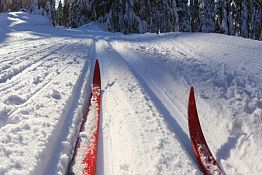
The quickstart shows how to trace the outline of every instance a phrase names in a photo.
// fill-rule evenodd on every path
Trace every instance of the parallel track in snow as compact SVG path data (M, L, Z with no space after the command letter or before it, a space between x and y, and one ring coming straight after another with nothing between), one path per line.
M176 101L173 101L172 99L161 84L161 83L156 81L156 79L152 79L144 69L131 58L135 58L141 60L143 60L131 52L126 50L125 53L129 57L122 55L123 61L125 61L128 66L133 73L133 74L142 84L144 89L150 97L158 109L164 117L167 123L172 129L177 136L178 136L179 140L185 149L187 153L198 167L198 164L193 151L187 130L187 117L185 113L182 112L186 110L186 108ZM161 98L158 98L160 94ZM174 86L174 91L176 88Z
M126 150L123 150L127 155L132 154L142 158L135 159L137 162L129 166L135 166L140 163L140 167L148 167L147 162L154 162L147 154L157 154L152 147L155 143L160 142L160 149L166 153L162 158L170 164L179 157L184 157L184 162L190 162L192 170L193 168L199 169L197 163L193 156L194 152L189 153L191 146L190 141L186 149L181 139L181 135L185 138L185 134L181 129L177 129L176 132L171 132L174 126L170 126L170 123L174 124L174 120L170 118L171 116L161 103L154 93L142 79L136 69L128 64L127 60L105 40L98 40L99 46L98 55L101 59L101 63L103 68L102 75L105 75L102 80L106 90L103 96L103 104L102 109L104 107L102 116L104 125L103 128L103 137L101 143L103 143L102 149L103 153L100 167L97 169L104 169L99 173L108 172L113 173L117 170L124 173L124 169L117 169L120 167L108 164L108 162L116 162L116 164L127 161L128 162L133 160L133 158L128 158L131 160L126 160L127 157L122 157L116 153L114 149L121 150L121 146L117 146L121 140L126 139L130 146L123 143ZM123 135L126 135L126 137L114 135L119 127L122 128ZM165 142L166 136L167 133L176 136L172 138L168 137L168 143ZM123 114L124 120L119 116L113 116L112 114ZM136 171L140 172L151 172L145 169L146 170L140 169ZM180 170L173 167L173 172L180 172ZM135 138L134 142L129 141L130 138ZM131 133L128 132L129 128L133 128ZM166 149L168 144L168 148L173 148L173 150ZM158 140L160 135L162 135L162 139ZM163 168L161 162L158 166ZM177 123L174 127L180 127ZM173 155L169 160L169 154ZM115 106L111 105L114 100ZM155 138L151 137L154 132ZM117 97L111 96L113 94L117 95ZM113 158L110 156L116 154ZM159 173L162 171L154 171ZM106 114L111 114L110 117Z
M6 64L11 66L3 67L3 71L1 71L0 76L0 83L4 83L8 80L10 80L18 75L22 74L28 69L32 68L32 69L37 67L38 66L38 62L46 58L56 52L60 50L66 46L57 46L57 43L53 44L52 45L40 50L37 50L36 52L25 55L21 58L13 59L15 60L10 63Z
M16 157L20 157L24 155L28 156L28 159L21 158L21 164L22 168L26 169L25 174L57 174L57 166L64 163L60 156L64 153L69 154L70 143L67 150L64 144L69 142L73 144L74 139L72 131L77 127L78 118L77 113L81 111L81 107L83 100L83 91L88 85L88 77L90 69L90 62L92 58L93 42L89 39L68 39L67 42L60 45L58 50L54 49L45 57L41 57L41 54L35 55L41 58L34 64L30 66L20 74L14 77L10 80L1 84L6 87L1 87L7 94L1 93L1 105L0 113L9 117L2 119L0 125L1 140L9 137L15 140L18 134L7 132L11 129L16 128L16 132L20 134L32 130L32 133L24 134L20 137L27 141L28 137L30 140L30 144L20 144L21 153ZM10 97L13 93L25 99L22 104L5 104L2 100ZM0 142L1 147L0 152L1 155L9 155L8 150L13 150L14 154L11 153L12 158L19 150L15 148L9 148L8 142ZM2 171L9 172L16 168L11 163L6 170ZM33 146L35 152L25 152ZM31 167L27 166L31 163L35 165ZM68 139L70 134L72 140ZM4 156L5 160L9 158Z
M34 98L38 93L40 93L53 82L55 82L57 77L65 72L72 62L72 60L70 59L62 61L69 55L63 54L70 50L74 52L73 48L70 48L70 44L66 44L60 47L52 50L47 54L43 56L36 62L28 66L27 70L24 71L14 77L3 85L0 90L2 92L0 95L0 101L5 105L8 110L8 114L10 117L3 123L1 123L0 128L8 124L14 124L20 122L20 120L15 119L12 117L14 113L22 107L30 103L30 99ZM49 49L44 49L45 52ZM10 96L11 93L15 96ZM49 47L53 47L53 45ZM34 77L34 79L31 78ZM27 90L30 89L30 91Z
M11 64L15 62L20 59L21 55L24 59L25 58L31 55L33 55L39 51L49 47L57 44L64 43L62 42L67 40L63 39L57 39L59 38L53 40L55 41L52 43L48 42L51 40L47 39L38 39L37 41L33 41L29 40L30 41L25 40L25 43L24 41L22 46L21 44L21 40L20 42L16 44L8 43L9 44L3 47L0 47L0 55L1 59L0 61L1 67L6 64ZM17 49L12 49L15 48ZM12 58L14 59L9 59Z

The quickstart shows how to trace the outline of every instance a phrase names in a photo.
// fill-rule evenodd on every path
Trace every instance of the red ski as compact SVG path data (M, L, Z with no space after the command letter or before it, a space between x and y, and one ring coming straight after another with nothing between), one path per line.
M76 161L76 157L80 156L82 161L81 171L83 175L95 175L96 169L97 151L98 145L99 131L100 115L101 93L101 81L99 64L98 60L96 60L93 78L93 85L90 98L87 105L87 109L83 111L85 111L83 115L84 120L83 121L80 128L80 133L81 133L85 134L86 128L87 127L91 127L90 131L91 130L90 140L89 141L85 143L81 141L80 136L79 136L75 147L73 156L69 166L68 174L75 174L70 171L72 171L71 166L74 165L75 161ZM86 126L87 117L92 117L93 121L91 125ZM77 152L81 146L82 148L84 145L84 156L82 151L81 155L77 155ZM88 116L90 112L91 112L91 116ZM92 110L92 112L89 110L93 109Z
M92 141L94 142L87 145L88 149L87 148L88 151L86 155L85 156L85 160L84 158L83 162L85 165L84 171L83 174L88 175L94 175L96 171L96 162L97 154L98 140L100 117L101 91L101 81L99 64L98 60L96 60L95 69L94 68L93 84L92 95L95 100L96 106L96 127L92 137L93 137Z
M224 172L215 159L212 154L207 144L203 134L198 116L195 99L193 86L192 88L191 86L189 97L188 110L188 118L189 132L192 144L193 149L197 159L201 167L204 174L207 175L218 174L222 175L226 174Z

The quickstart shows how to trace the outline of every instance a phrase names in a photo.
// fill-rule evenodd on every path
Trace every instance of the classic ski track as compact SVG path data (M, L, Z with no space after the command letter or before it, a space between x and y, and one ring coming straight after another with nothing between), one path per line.
M58 58L53 57L55 58L48 59L49 56L56 53L56 52L60 50L59 48L58 50L56 50L52 53L49 55L42 57L42 59L37 61L37 62L28 67L28 70L25 70L24 73L19 74L15 77L14 77L10 80L5 83L1 83L4 85L0 88L0 91L5 91L10 89L10 88L14 89L14 86L22 82L21 80L26 79L26 77L24 75L30 74L28 75L32 74L33 71L38 70L37 68L41 67L45 67L41 65L43 65L48 62L54 60ZM69 46L65 45L60 48L62 49L66 47L68 47ZM59 64L58 62L54 64ZM52 67L48 67L48 69L50 68ZM18 79L19 77L19 81L17 81ZM51 66L54 67L54 65Z
M167 105L171 107L171 111L173 109L175 109L174 113L178 112L180 113L179 116L182 120L178 120L180 121L184 121L182 126L183 126L185 132L188 132L187 127L188 129L187 122L187 116L186 114L187 108L180 103L178 101L182 99L171 98L165 87L163 87L161 83L157 82L157 80L151 80L154 81L151 85L155 85L156 89L159 89L159 93L163 94L166 97L164 101L165 101ZM185 48L178 44L173 44L176 45L171 48L176 47L176 50L182 48L181 52L178 50L177 54L178 53L185 57L185 59L186 61L188 57L190 52L185 50ZM214 130L210 130L208 134L214 137L210 137L208 142L210 142L210 139L212 139L212 143L216 143L217 147L218 146L222 143L220 143L216 140L217 136L217 135ZM169 62L167 66L167 67L171 67L170 68L169 70L173 70L171 68L174 67L176 67L175 63ZM143 71L145 69L142 69L140 65L137 64L133 61L132 63L137 65L135 66L139 68L139 70ZM209 126L213 126L215 128L216 126L208 121L204 121L204 122L208 123ZM135 50L133 47L133 52L135 55L135 57L139 57L139 54L135 54ZM144 72L140 74L142 77L146 75L148 73ZM169 76L174 82L176 81L175 77L172 77L171 75ZM200 60L193 58L192 59L196 60L196 63L200 63L201 64ZM200 120L201 124L203 121L203 118L202 120L200 118L201 122ZM162 51L159 51L159 55L161 52ZM158 49L154 47L154 46L152 47L156 49ZM129 49L127 52L130 51ZM129 56L131 54L130 52ZM170 59L172 57L171 55ZM131 58L130 61L132 61ZM142 59L141 59L139 60L144 60ZM190 84L187 85L190 86ZM212 147L211 150L212 152Z
M175 127L171 126L167 120L169 120L167 116L163 118L165 118L165 122L169 125L173 132L177 135L178 141L179 141L189 157L190 157L192 162L200 169L199 165L197 161L194 153L192 149L190 139L188 134L188 130L184 129L187 128L187 118L183 112L175 105L183 106L178 103L179 102L174 102L167 93L164 89L164 88L158 85L159 83L154 80L149 79L147 77L146 73L140 71L142 70L139 64L135 63L136 62L131 59L125 57L112 46L113 49L122 56L123 61L126 62L127 66L129 67L133 74L139 82L143 82L142 85L143 83L148 87L144 87L144 91L145 90L147 94L152 94L154 95L149 95L149 97L154 98L159 98L151 88L152 85L159 91L157 92L163 94L164 100L165 100L169 107L167 109L170 113L173 118L176 122L176 125L181 127L182 130L187 134L187 141L183 138L184 136L181 135L181 131ZM182 125L182 127L180 126L181 122L177 122L176 116L172 116L175 115L170 111L175 111L175 112L184 122ZM164 117L166 113L165 111L161 109L160 105L155 104L159 111ZM129 57L131 54L133 57L138 58L140 57L131 52L126 50L126 54L127 52ZM147 82L150 80L150 86ZM165 103L161 105L165 106ZM181 107L185 109L187 108L183 107ZM137 66L132 66L132 65L136 65ZM159 100L163 100L163 99L159 99ZM140 60L142 60L141 57ZM147 81L144 80L147 79Z
M89 45L88 58L91 58L86 60L83 67L82 66L82 71L79 76L76 84L77 88L74 90L72 95L70 99L67 103L67 105L71 110L67 111L62 115L64 115L64 119L57 129L56 127L57 132L54 139L56 144L57 143L61 143L60 144L55 146L56 147L51 148L50 155L51 155L47 167L51 167L50 163L51 164L55 164L54 163L58 164L59 161L61 161L59 156L64 151L60 149L63 147L63 142L68 140L67 135L69 134L64 134L69 132L69 127L72 127L74 125L73 127L78 127L79 128L74 130L78 133L77 134L73 134L77 137L75 139L69 140L69 142L73 145L71 150L70 153L73 153L76 143L81 123L79 126L75 126L72 121L73 119L72 115L75 115L71 112L73 111L78 107L79 103L79 98L75 99L73 98L81 95L81 91L91 88L90 84L91 82L90 80L84 81L88 73L91 80L92 75L92 64L95 60L95 43L93 39L91 38L87 38L87 40L91 40L91 42L86 42L86 38L84 42L84 43ZM50 174L55 173L54 169L50 170L43 170L42 174ZM65 169L65 174L68 174L69 167L67 167L66 171ZM87 96L90 95L90 94L86 92L82 93ZM66 166L71 166L71 161L68 161L68 165ZM88 63L91 64L91 65L88 70ZM82 109L86 106L83 104ZM81 88L80 91L76 89ZM94 61L90 61L90 60L94 60Z
M180 55L184 55L185 59L183 58L184 59L179 58L178 62L173 62L172 59L173 55L176 59L177 55L175 54L170 55L166 56L171 60L171 62L169 61L167 67L173 67L171 66L178 67L174 65L180 62L180 60L184 60L183 62L189 61L190 62L190 66L201 64L200 68L206 73L210 72L215 73L219 77L219 73L215 67L212 71L212 68L207 61L207 63L201 59L201 55L199 55L196 53L184 52L184 50L188 47L182 43L178 41L177 40L178 43L174 42L169 44L173 47L166 47L171 49L174 47L179 51L180 49L178 48L183 48L182 52L177 52L178 53L183 53ZM208 130L208 135L207 142L209 143L209 147L211 151L216 158L218 158L217 152L222 148L220 147L228 143L227 140L223 140L224 138L220 138L218 132L224 128L220 128L217 130ZM133 55L131 54L136 53L136 48L133 44L131 48L129 45L128 45L123 52L123 55L128 55L131 61L136 61L131 58L137 58L139 54L140 53ZM206 117L203 117L200 113L200 118L203 118L200 122L204 124L205 126L209 126L211 128L216 128L215 123L211 121L213 120L207 119L210 117L209 114L204 113ZM192 80L188 77L184 76L184 74L183 73L180 77L188 86L192 85L187 83L190 83L193 79L193 83L196 83L193 78ZM155 57L161 55L162 47L161 48L158 52ZM136 64L134 67L139 69L139 65L141 68L140 64ZM142 58L136 60L138 60L143 62L143 56L140 57ZM222 163L220 159L217 159L218 163ZM157 49L156 47L149 45L148 46L153 48ZM124 42L119 44L126 46ZM140 68L141 72L145 69L145 66L143 69ZM175 101L180 102L175 99L171 101L177 102ZM146 73L141 73L143 77ZM204 55L204 57L209 57L208 55ZM156 83L156 85L161 85L160 83ZM257 82L255 86L256 86L260 83ZM182 79L185 78L186 82ZM238 73L242 74L242 71ZM241 85L240 88L244 88ZM202 102L206 100L202 99ZM122 58L128 58L126 57L122 56L124 57ZM146 82L150 83L148 80ZM142 66L144 64L142 63L141 63ZM171 70L173 69L169 69L167 70ZM164 91L162 92L166 92L168 91ZM217 62L214 63L218 64ZM233 70L235 70L234 67ZM166 88L161 88L164 89Z
M7 121L2 125L4 126L0 126L0 129L8 124L16 124L20 122L20 121L16 119L14 121L13 117L13 113L14 114L21 108L30 104L30 100L35 96L45 89L49 84L56 80L57 77L65 71L66 71L70 64L68 65L66 65L60 69L60 73L56 75L51 79L50 79L37 88L36 89L33 93L30 94L30 95L23 104L19 105L17 105L17 107L10 109L12 110L8 112L9 117L10 116ZM71 45L64 45L59 49L54 52L51 52L48 56L53 54L57 52L59 50L63 48L69 47ZM47 59L45 62L48 61Z
M50 45L49 39L39 39L40 41L33 43L30 41L25 42L21 47L21 43L20 43L16 45L10 45L10 44L5 47L12 47L10 48L0 48L0 52L1 50L5 50L5 52L4 53L0 53L0 57L2 57L0 61L1 64L7 62L8 62L8 65L11 61L11 63L20 58L16 58L12 60L10 60L10 57L14 57L13 58L17 55L18 52L20 57L22 54L24 58L25 57L26 57L28 53L34 53L38 52L34 50L38 49L36 48L42 47L42 48L48 45L49 47ZM58 43L63 41L65 39L56 39L55 44L52 45L54 45ZM14 50L13 48L19 48ZM29 43L30 43L30 45L26 44ZM8 56L5 55L8 54Z
M197 48L193 53L193 51L187 52L185 53L190 53L190 59L195 61L195 63L203 64L209 69L207 70L215 69L211 72L214 73L219 77L220 76L215 67L215 66L212 67L208 64L212 64L213 60L211 60L211 63L205 62L202 61L201 57L203 57L202 54L203 56L208 58L212 58L213 55L209 55L210 51L211 53L216 52L216 56L222 55L220 56L225 57L223 53L229 53L229 51L233 50L235 53L235 58L228 57L228 62L231 63L231 58L232 58L232 62L235 63L232 65L238 65L238 57L251 58L255 58L254 62L259 62L259 60L262 56L255 57L249 54L245 54L243 55L238 53L237 50L238 49L234 49L227 50L226 44L225 43L225 47L217 47L217 48L211 44L206 48L212 48L215 50L212 52L208 49L208 53L202 52L201 51L201 55L197 52L196 53ZM259 75L253 76L256 74L251 72L251 76L250 74L249 76L250 72L245 72L245 71L233 66L229 70L237 72L237 76L248 76L251 81L253 81L255 87L258 87L262 80L261 75ZM209 135L213 136L208 138L207 142L211 142L217 146L216 149L218 149L220 144L221 147L222 140L218 141L217 138L218 134L216 134L215 130L209 130ZM170 43L170 45L174 45L184 49L189 48L194 48L193 44L189 43L187 42L189 41L182 41L178 40L180 41L174 41ZM213 121L211 120L205 120L206 126L213 126L214 129L216 127ZM226 64L226 60L223 60L219 62L213 62L217 65L218 64ZM262 73L262 67L257 66L258 65L260 64L256 63L256 66L260 68ZM240 89L244 87L238 85ZM213 147L210 147L211 151L214 153L212 150ZM253 61L248 61L250 62L254 65ZM200 119L201 121L200 120L201 124L204 121ZM227 66L231 66L232 64L230 64L230 65ZM200 117L201 119L201 115L200 113ZM251 70L253 69L248 69Z
M49 41L46 39L41 39L43 40L36 43L32 43L31 41L24 42L21 48L21 43L17 46L15 45L14 47L12 44L12 47L8 53L2 53L1 52L0 57L4 56L4 59L1 59L0 63L7 62L9 62L6 64L13 63L18 60L22 60L21 59L20 57L24 58L25 57L31 56L39 52L39 51L46 50L46 49L56 45L56 44L64 41L66 39L55 39L55 41L50 45L50 41ZM18 50L14 50L13 48L17 48L16 47L20 48ZM7 50L7 49L0 48L0 52L3 49L3 50ZM10 60L10 57L12 57L15 59ZM8 56L6 56L4 55L8 54ZM30 43L30 45L26 44L29 43ZM18 55L18 58L15 57ZM9 47L11 47L10 45ZM19 52L19 56L18 54ZM38 49L39 48L41 49Z
M19 82L15 81L10 82L9 84L1 89L0 90L0 91L4 92L2 97L0 93L0 98L4 99L4 98L8 96L8 93L12 92L14 89L18 89L20 90L15 90L16 93L18 93L23 90L28 88L27 86L19 87L19 88L16 86L21 86L23 83L28 81L26 76L24 75L30 74L28 75L32 74L32 71L34 71L34 73L37 74L37 73L38 72L33 69L27 72L21 77ZM54 70L49 72L52 72L50 73L44 77L44 81L46 81L50 79L53 75L56 67L59 63L55 63L50 67L48 67L49 70ZM36 70L39 70L40 66L41 68L45 68L47 67L41 66L46 62L43 62L38 65ZM41 84L43 83L42 81ZM51 61L50 59L49 61ZM39 73L41 73L40 71Z
M45 90L45 86L46 87L56 79L60 74L57 74L54 78L50 80L40 87L33 93L31 95L22 105L19 105L8 112L9 117L7 121L4 123L4 127L5 126L9 124L16 124L20 122L20 120L14 119L13 118L13 114L14 114L22 108L28 105L29 103L30 105L30 100L33 98L42 91ZM65 67L61 72L61 73L65 71L66 71L66 70L69 66L69 65ZM1 127L0 125L0 130L3 126Z
M12 73L5 74L1 74L2 76L1 80L0 78L0 83L4 83L8 81L6 80L11 80L18 75L23 75L24 71L31 67L36 67L38 62L59 50L61 50L66 45L60 46L56 46L55 44L47 48L42 50L38 50L36 53L41 53L41 55L43 51L47 51L48 53L40 57L37 57L37 59L30 60L28 64L25 64L20 66L18 71L14 72L13 70ZM49 51L50 48L52 48L54 47L56 48L51 50L53 51ZM35 53L33 54L28 55L30 56L35 55ZM25 61L21 61L20 63L27 62ZM30 59L29 57L28 59Z
M141 134L141 133L145 133L142 126L141 127L141 123L137 122L140 120L133 120L129 122L133 122L132 126L136 125L136 127L137 129L132 132L137 134L133 134L139 137L141 138L136 140L141 142L136 144L137 148L138 146L138 150L142 150L139 148L141 144L142 145L149 145L144 143L150 143L149 140L149 138L142 135ZM114 102L118 101L119 98L124 101L128 101L129 100L126 96L125 90L127 89L117 82L113 84L117 86L114 88L120 89L120 91L111 90L113 93L118 94L118 100L114 95L113 99L110 99L110 101L114 101ZM114 162L114 157L111 150L109 148L109 150L107 149L108 154L113 156L109 156L110 161L113 162ZM129 111L135 111L133 104L130 104L129 102ZM108 170L103 170L106 172L110 172L112 173L115 168L114 166L109 167L112 169ZM109 136L109 140L110 148L112 148L112 139L110 135ZM149 161L149 157L147 161L143 159L142 165L140 166L145 167L144 163L143 162L145 162ZM104 103L105 108L108 101L105 102ZM110 120L108 124L109 125L111 125L111 119L108 120ZM135 85L137 86L133 88L139 88L139 85ZM149 150L150 149L144 147L145 150ZM107 88L107 91L111 89L109 88ZM110 127L108 129L110 132ZM148 106L148 103L145 104ZM142 139L143 141L142 143L141 141ZM139 117L139 115L136 116ZM140 153L143 154L145 153Z
M33 41L46 39L47 40L49 39L44 38L40 36L35 38L28 38L29 35L33 36L28 32L26 31L20 31L13 29L13 31L11 30L7 30L6 34L11 35L8 37L3 42L3 44L0 44L0 48L1 48L9 47L11 43L11 45L15 44L20 45L20 42L23 41L29 41L27 40ZM20 35L20 33L24 34L25 32L26 36L27 37L22 37L18 35L18 36L17 38L17 33L19 33ZM13 38L16 37L16 39ZM18 38L20 39L17 39Z
M151 80L154 82L151 84L155 85L156 88L159 89L159 92L163 92L162 94L167 97L166 100L173 109L177 109L175 110L180 113L181 119L184 121L183 128L187 128L187 117L186 112L180 112L183 111L187 111L187 108L180 103L178 102L180 101L175 99L177 98L172 98L167 91L165 87L163 87L161 83L156 80ZM187 47L181 45L181 43L176 43L175 41L175 44L170 44L171 46L171 50L175 48L175 52L181 55L181 57L182 57L186 58L183 60L187 60L188 58L189 57L197 55L198 56L196 53L192 53L191 51L187 51L186 49ZM215 140L217 134L212 130L210 132L209 130L209 135L211 135L214 137L211 137L212 141L216 143L217 142L216 139ZM170 62L169 62L167 66L167 67L171 68L168 70L172 70L172 67L176 67L176 63ZM130 59L134 65L135 64L142 72L143 68L139 65L135 63L135 62ZM189 58L192 60L192 59L196 61L196 63L202 64L201 60L193 58ZM158 54L161 54L161 51L158 50L158 47L155 47L150 45L150 47L151 47L158 51ZM213 126L215 129L215 127L214 123L210 123L209 121L204 121L207 122L209 126ZM176 79L172 75L169 76L175 83ZM134 54L136 51L136 49L131 46L130 46ZM140 75L145 75L148 73L144 72ZM135 57L139 57L138 54L135 54ZM173 56L167 56L171 58ZM217 143L218 146L221 143ZM161 48L164 50L166 49ZM191 84L187 85L190 86L190 85ZM176 56L178 55L173 55ZM144 59L139 59L142 60Z
M27 86L19 87L16 86L21 86L22 83L23 85L23 83L28 81L27 78L25 78L23 79L18 82L14 82L14 84L10 84L11 88L7 89L8 90L4 89L7 91L2 90L0 91L4 91L4 96L0 97L1 99L5 99L5 97L8 97L8 93L9 93L15 90L16 94L17 93L18 93L28 88ZM60 74L60 71L64 69L65 65L64 65L61 67L59 67L58 73L54 73L54 71L58 71L57 70L55 66L60 65L57 63L55 63L51 66L53 67L48 67L49 71L50 70L54 69L55 70L46 76L45 77L45 81L40 83L45 85L45 83L51 81L52 78L50 77L54 77L58 74ZM36 87L36 89L41 88L41 86L37 86L39 87ZM28 72L29 76L31 72ZM43 63L38 66L40 66L44 63L43 61ZM20 89L18 90L16 90L16 89ZM31 98L31 96L28 97ZM36 73L38 72L33 72Z
M168 126L170 127L170 124L166 121L165 120L165 115L158 105L153 102L152 103L152 99L151 92L147 92L149 88L142 85L143 81L141 83L141 78L136 75L138 75L123 56L116 50L114 48L105 38L104 40L108 45L112 53L114 53L120 56L121 61L126 65L129 70L130 74L132 74L132 79L137 82L137 85L133 88L132 92L133 92L135 88L135 91L139 90L139 93L142 93L143 99L142 101L152 110L152 104L154 109L157 110L157 114L159 114L162 116L161 119L164 119L164 123ZM199 170L198 164L191 146L191 142L189 143L190 151L185 147L183 142L180 137L180 134L176 132L172 131L173 129L171 126L171 131L175 134L177 141L182 149L184 150L184 153L188 161L191 162L194 167ZM145 135L140 133L146 133L148 132L143 130L143 126L139 127L135 127L140 129L136 130L135 131L136 135L138 135L142 137L147 143L152 142L147 139L150 137L143 136ZM122 90L121 91L117 91L118 95L122 93L123 93L123 97L119 99L125 99L128 94L123 92L128 89L121 87L123 86L119 83L118 87ZM156 124L160 127L159 133L163 133L162 129L163 123L161 126L158 119ZM138 111L131 105L133 104L129 104L130 111ZM135 123L135 125L140 126L141 124L138 119ZM149 152L146 150L151 150L147 148L145 149L140 149L148 153ZM112 138L110 138L110 143L112 146ZM126 99L130 99L135 98L132 96ZM118 84L118 80L112 84ZM107 83L111 89L110 84L110 82L107 82ZM134 115L138 117L140 116L135 113ZM145 143L144 140L142 145L146 144ZM140 163L146 162L143 158L143 162ZM134 121L130 121L129 123L130 123L134 122ZM135 145L139 146L141 145L137 144ZM150 112L155 113L155 111ZM111 168L113 169L112 165ZM131 84L134 85L134 83ZM104 95L103 98L105 98Z

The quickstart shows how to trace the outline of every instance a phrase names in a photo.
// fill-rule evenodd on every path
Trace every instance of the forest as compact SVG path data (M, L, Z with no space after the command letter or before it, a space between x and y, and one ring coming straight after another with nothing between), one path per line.
M105 23L109 31L116 32L121 32L125 34L150 32L154 33L175 32L210 32L243 37L258 40L262 40L262 0L175 0L120 0L116 1L112 0L66 0L62 1L48 0L0 0L0 12L6 12L23 10L32 13L40 13L48 16L55 26L64 26L70 28L75 28L93 21L100 23Z

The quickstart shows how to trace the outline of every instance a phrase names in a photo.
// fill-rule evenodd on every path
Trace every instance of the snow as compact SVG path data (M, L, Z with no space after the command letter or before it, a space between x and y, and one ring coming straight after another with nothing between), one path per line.
M187 107L190 86L194 86L196 95L196 101L202 129L210 149L216 159L227 174L259 174L262 170L262 152L260 148L262 144L262 76L262 42L219 34L189 33L145 34L123 35L119 33L109 33L103 25L89 24L78 29L54 28L47 18L22 12L0 13L0 163L0 174L65 174L73 153L86 104L86 100L89 99L95 59L99 58L101 68L102 88L102 104L99 134L97 174L200 174L200 170L193 152L188 134ZM81 174L81 161L72 169ZM81 136L90 137L88 133L81 133ZM89 120L92 124L92 112Z

